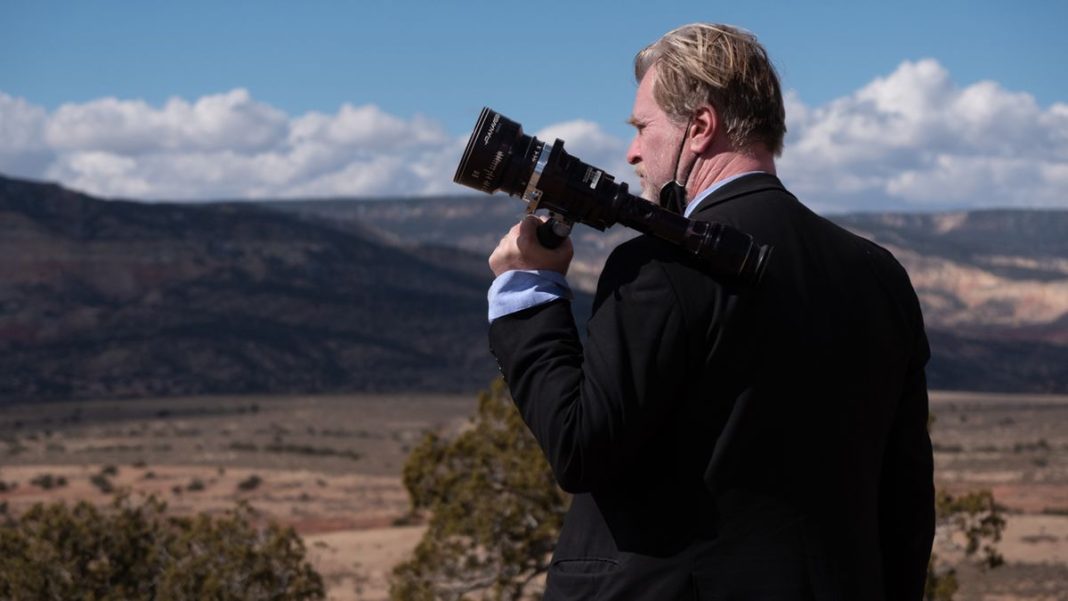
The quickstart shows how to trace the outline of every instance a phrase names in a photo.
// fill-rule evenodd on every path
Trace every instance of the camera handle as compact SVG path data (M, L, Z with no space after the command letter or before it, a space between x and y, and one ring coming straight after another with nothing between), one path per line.
M569 235L573 226L556 213L550 213L550 218L537 227L536 233L539 243L544 247L550 249L556 249Z

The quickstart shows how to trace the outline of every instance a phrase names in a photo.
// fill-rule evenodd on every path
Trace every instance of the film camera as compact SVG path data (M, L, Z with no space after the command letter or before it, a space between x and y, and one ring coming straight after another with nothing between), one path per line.
M750 285L759 282L771 252L771 247L755 244L751 236L723 224L688 219L629 193L626 182L615 183L613 176L568 154L561 139L548 144L523 133L521 125L486 107L482 111L456 171L454 182L487 193L502 190L527 202L529 213L542 208L548 210L550 219L538 227L538 240L544 246L555 249L569 233L573 224L579 222L602 231L617 223L678 245L704 260L715 275L732 277Z

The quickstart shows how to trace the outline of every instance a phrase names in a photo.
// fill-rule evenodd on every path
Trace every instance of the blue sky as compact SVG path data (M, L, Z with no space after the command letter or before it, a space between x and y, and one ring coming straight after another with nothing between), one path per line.
M0 134L0 172L61 181L103 195L155 198L258 197L306 195L462 193L447 181L457 157L430 159L453 151L486 104L523 123L529 132L562 137L586 159L626 172L620 154L630 133L625 123L634 93L630 62L634 52L675 26L697 20L732 23L754 31L767 47L791 93L791 132L782 171L828 210L865 208L936 209L976 206L1067 206L1068 139L1060 109L1068 100L1067 2L819 2L396 2L61 2L8 0L0 4ZM889 139L912 130L862 166L835 156L834 141L863 146L867 138L850 128L858 119L892 128ZM1002 174L947 195L921 189L991 170ZM1044 135L1037 150L1000 132L1011 125ZM986 185L1038 177L1043 189L1025 194ZM890 118L908 108L906 102L927 116L906 124ZM959 125L931 133L946 116L959 114L973 110ZM1011 162L1029 154L1054 157L1038 168ZM925 90L920 100L904 98L902 90Z

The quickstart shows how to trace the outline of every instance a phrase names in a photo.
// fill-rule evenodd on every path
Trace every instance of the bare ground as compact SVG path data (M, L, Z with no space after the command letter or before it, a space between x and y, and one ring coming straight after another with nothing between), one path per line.
M409 508L400 475L405 456L427 430L460 429L476 406L475 396L391 395L344 395L340 396L224 397L114 401L5 406L0 414L0 482L16 485L0 497L16 515L36 502L88 500L103 504L112 498L90 481L109 465L116 473L107 480L136 494L157 494L175 514L224 511L242 498L268 518L294 527L304 538L310 559L327 581L331 600L386 599L390 569L407 555L422 535L422 525L393 525ZM958 599L993 601L1068 600L1068 397L933 393L936 476L940 489L958 492L989 488L1006 513L1007 527L999 547L1007 564L984 572L963 556L961 543L940 533L935 551L954 565L962 585ZM30 482L41 475L65 478L67 484L49 489Z

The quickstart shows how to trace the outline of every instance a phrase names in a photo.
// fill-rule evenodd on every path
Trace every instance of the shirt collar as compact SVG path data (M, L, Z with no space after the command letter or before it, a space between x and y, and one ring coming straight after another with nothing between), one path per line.
M710 186L696 195L687 205L683 216L688 218L695 209L699 206L702 201L723 186L739 178L749 175L761 173L766 173L763 171L746 171L715 182Z

